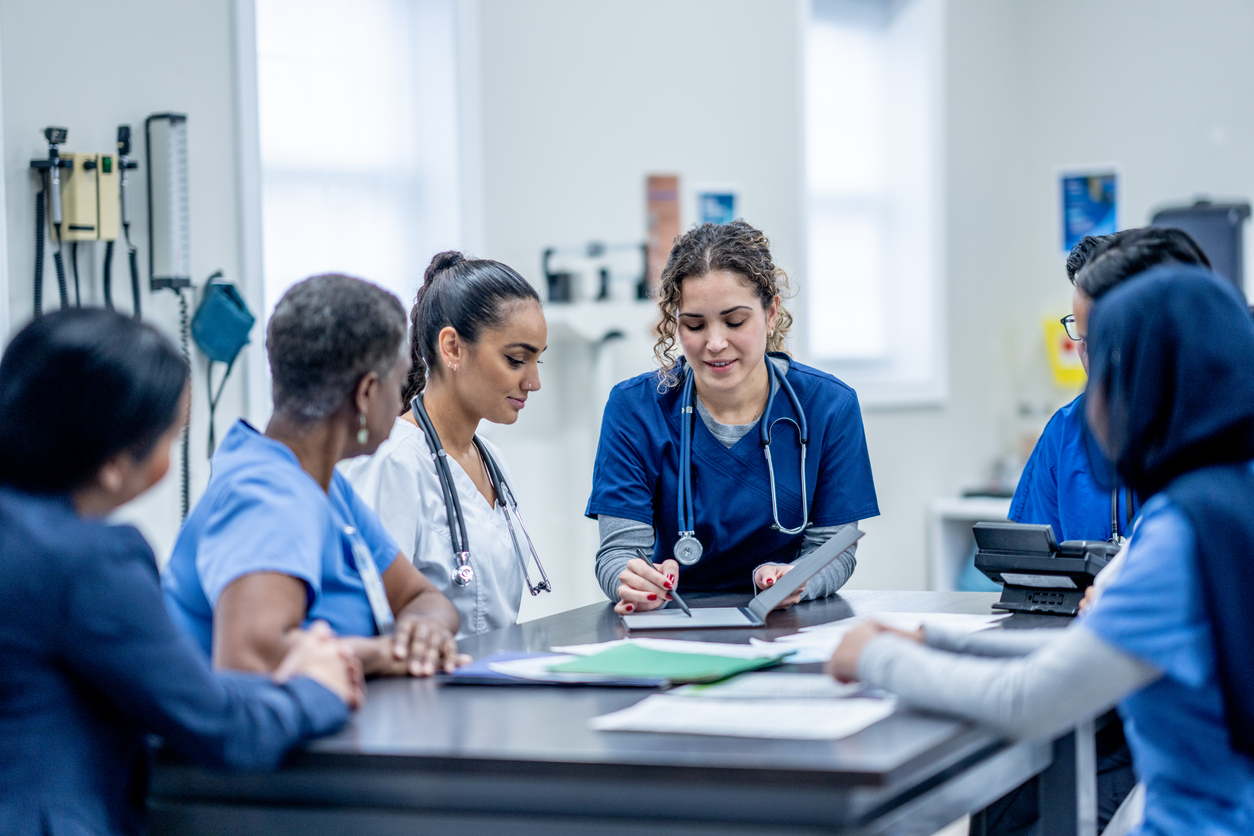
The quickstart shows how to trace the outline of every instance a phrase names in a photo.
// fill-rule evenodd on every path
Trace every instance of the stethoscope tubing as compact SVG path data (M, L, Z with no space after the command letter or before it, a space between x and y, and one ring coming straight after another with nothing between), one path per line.
M768 387L767 402L759 422L759 434L768 468L773 520L772 529L789 536L803 532L809 525L809 516L806 468L806 457L808 445L808 422L800 400L786 375L775 370L768 353L765 358L768 374ZM800 449L800 481L802 505L802 519L799 527L787 528L780 523L775 475L770 447L772 442L774 425L784 420L796 427ZM680 401L680 443L677 511L681 537L695 537L695 516L691 469L691 456L695 418L694 402L695 374L690 367L685 371ZM784 391L796 414L797 420L783 416L770 420L775 396L775 382Z

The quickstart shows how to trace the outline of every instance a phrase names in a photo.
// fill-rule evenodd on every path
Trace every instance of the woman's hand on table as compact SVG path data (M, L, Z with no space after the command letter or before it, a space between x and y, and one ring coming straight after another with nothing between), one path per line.
M632 558L619 576L620 581L617 592L619 599L614 609L619 614L649 611L663 606L672 599L669 592L677 587L679 564L673 559L669 559L660 564L655 564L642 558Z
M920 643L924 642L924 628L911 631L906 631L886 626L873 621L859 625L846 634L825 666L825 672L842 682L849 682L858 680L858 663L865 646L874 638L884 633L889 633Z
M273 680L280 684L295 676L305 676L319 683L331 691L352 709L358 709L364 702L364 674L362 664L345 642L337 638L326 622L317 621L307 630L295 631L285 656L272 675Z
M756 569L753 576L755 587L759 592L769 589L794 567L788 564L766 564ZM805 588L805 583L797 590L788 596L775 607L776 611L786 609L800 601Z
M1095 583L1090 585L1086 590L1082 599L1079 604L1078 609L1080 613L1085 612L1097 599L1100 594Z
M372 676L429 676L441 671L450 672L470 661L470 657L458 652L455 639L444 624L435 618L406 614L397 619L393 633L387 636L367 637L350 637L345 639L362 663L366 674Z

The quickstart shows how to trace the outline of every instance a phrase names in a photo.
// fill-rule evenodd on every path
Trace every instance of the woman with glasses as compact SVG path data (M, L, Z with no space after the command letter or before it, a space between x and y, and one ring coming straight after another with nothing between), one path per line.
M792 569L793 563L859 520L879 515L859 405L854 390L830 375L796 362L783 350L792 317L781 303L788 279L774 264L766 236L739 219L727 224L697 226L676 241L661 276L659 337L655 350L660 368L616 385L605 408L587 515L598 519L601 541L595 564L599 583L620 614L664 607L675 590L754 593L769 588ZM854 571L853 546L779 605L835 594Z
M274 410L263 434L241 419L232 427L214 455L210 483L181 530L163 579L167 604L175 620L220 668L265 672L277 666L294 630L316 619L324 620L353 647L368 675L429 675L461 664L454 637L460 622L452 604L410 564L380 521L334 466L342 459L373 452L390 434L410 362L404 351L405 314L397 298L380 287L352 277L328 273L296 283L280 299L267 327L266 346L271 368Z
M476 434L481 421L513 425L540 384L538 364L547 344L547 327L536 290L516 271L494 260L468 260L455 251L437 254L428 267L410 315L409 373L391 435L375 454L342 463L342 472L377 513L392 536L412 550L414 565L452 601L461 617L461 637L496 629L516 623L524 587L534 596L550 586L519 514L513 477L499 448Z
M1134 834L1248 834L1254 831L1254 670L1248 657L1254 641L1254 616L1247 602L1254 577L1254 326L1243 298L1231 283L1198 266L1162 266L1107 293L1093 306L1085 424L1097 450L1100 482L1109 487L1114 472L1145 500L1139 522L1102 595L1068 629L995 630L970 637L932 629L904 635L870 623L847 634L827 668L840 680L856 680L894 692L913 705L990 723L1013 738L1048 739L1118 703L1145 792L1144 820Z

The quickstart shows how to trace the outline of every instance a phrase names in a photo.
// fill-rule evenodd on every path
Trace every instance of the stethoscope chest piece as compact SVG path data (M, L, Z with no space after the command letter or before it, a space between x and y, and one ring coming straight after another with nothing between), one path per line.
M678 562L683 565L694 565L701 559L703 552L703 546L692 533L684 532L674 546L673 555Z
M455 584L459 586L468 586L474 579L474 569L469 563L469 553L463 552L457 555L459 564L452 574L452 579Z

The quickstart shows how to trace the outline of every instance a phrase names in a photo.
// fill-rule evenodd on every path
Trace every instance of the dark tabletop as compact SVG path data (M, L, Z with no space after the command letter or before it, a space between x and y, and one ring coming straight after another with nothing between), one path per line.
M430 758L476 759L672 767L742 768L780 773L817 770L861 783L891 780L893 773L942 745L970 737L973 744L987 742L991 734L952 720L903 711L853 736L838 741L798 741L590 730L588 719L628 706L655 692L630 688L447 685L430 680L390 679L370 682L367 704L342 733L309 746L310 753ZM747 643L751 637L767 639L795 632L803 627L876 611L988 614L995 593L851 591L831 598L800 604L787 611L771 613L764 628L697 631L633 632L633 636L663 636L693 640ZM586 607L464 640L460 647L476 658L498 650L547 650L553 646L618 639L628 635L609 604ZM745 596L691 596L694 606L744 605ZM1065 619L1015 616L1012 626L1065 623ZM818 666L784 666L794 670L818 670Z

